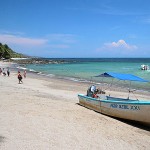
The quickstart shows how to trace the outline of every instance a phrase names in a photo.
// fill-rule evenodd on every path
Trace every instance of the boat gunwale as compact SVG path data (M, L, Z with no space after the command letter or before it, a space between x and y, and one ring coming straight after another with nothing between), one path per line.
M133 105L131 104L142 105L150 105L150 101L136 100L124 99L122 101L121 98L116 98L116 99L120 99L121 100L116 101L118 100L107 100L98 99L90 97L87 96L82 94L78 94L78 96L88 99L92 100L97 101L108 103L114 103L125 104L129 104ZM114 98L115 99L115 98L116 97L111 97L109 98ZM110 96L105 96L108 97Z

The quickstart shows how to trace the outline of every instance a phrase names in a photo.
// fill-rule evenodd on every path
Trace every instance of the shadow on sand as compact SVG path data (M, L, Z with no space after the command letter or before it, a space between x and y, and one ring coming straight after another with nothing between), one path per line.
M143 124L142 123L130 120L127 120L119 118L108 116L110 117L122 122L123 122L129 125L133 126L137 128L139 128L146 131L150 131L150 126ZM107 116L107 115L106 114L106 116Z
M143 124L135 121L129 120L127 120L123 119L110 116L103 114L94 110L92 111L94 111L103 115L113 118L117 120L125 123L133 126L137 128L139 128L146 131L150 131L150 126L148 125ZM88 109L87 107L83 106L78 103L75 103L78 105ZM89 110L93 110L91 109Z
M0 136L0 143L4 142L5 138L6 137Z

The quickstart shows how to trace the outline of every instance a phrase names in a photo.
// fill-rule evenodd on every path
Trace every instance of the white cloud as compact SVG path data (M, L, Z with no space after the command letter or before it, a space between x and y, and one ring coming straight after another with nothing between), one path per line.
M51 41L58 41L64 43L75 43L76 42L74 38L75 36L71 34L50 34L46 36L48 37L47 38Z
M136 45L131 45L127 43L123 40L118 40L117 42L105 43L104 43L102 47L96 49L98 55L105 57L131 57L135 56L138 48Z
M71 46L67 44L70 44L75 42L74 37L74 35L68 34L51 34L47 36L46 36L43 38L33 38L21 36L19 33L18 35L13 33L14 34L8 34L4 33L6 34L0 34L0 42L4 44L15 45L15 46L30 47L45 48L45 47L53 49L63 49L68 48Z
M9 35L13 35L20 36L18 35L22 36L26 34L23 32L13 31L5 30L1 30L0 28L0 33L3 34Z
M35 38L21 37L16 35L4 34L0 34L0 42L8 44L24 45L33 46L45 45L48 41L47 39L35 39L37 38L33 39Z
M128 44L123 40L118 40L118 42L106 43L104 44L103 48L106 49L106 48L113 49L119 49L117 48L122 49L120 48L125 49L132 50L137 49L137 46Z
M56 48L61 49L65 49L71 47L68 45L62 44L58 44L52 45L52 44L47 47L49 47L54 49L58 49Z

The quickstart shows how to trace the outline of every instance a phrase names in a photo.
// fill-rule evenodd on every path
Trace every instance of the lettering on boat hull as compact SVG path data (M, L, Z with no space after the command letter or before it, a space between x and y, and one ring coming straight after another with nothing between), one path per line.
M118 104L113 104L115 103L111 104L110 103L110 108L123 109L124 109L127 110L125 109L137 111L140 110L140 106L134 105Z

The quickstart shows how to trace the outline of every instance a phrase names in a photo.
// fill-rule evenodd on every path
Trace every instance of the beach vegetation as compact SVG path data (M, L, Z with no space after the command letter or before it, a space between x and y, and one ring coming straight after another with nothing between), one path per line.
M0 43L0 59L5 59L16 58L20 58L24 57L24 55L16 52L10 48L7 44L4 44Z

